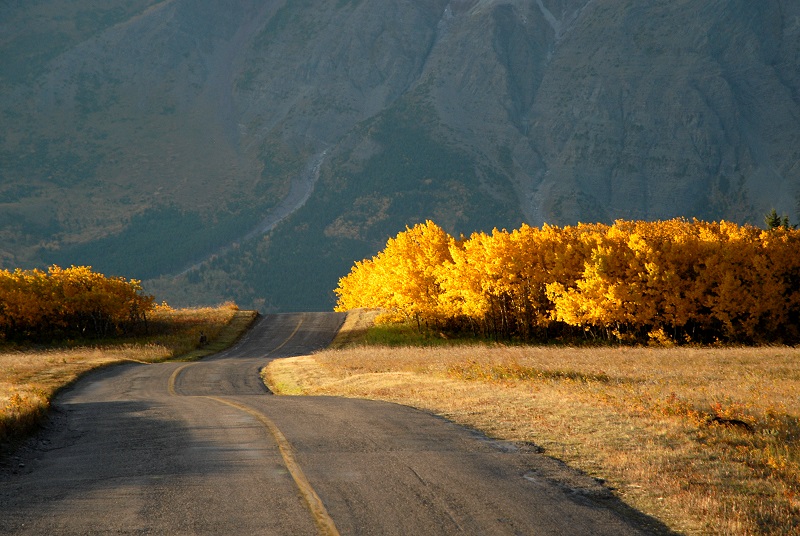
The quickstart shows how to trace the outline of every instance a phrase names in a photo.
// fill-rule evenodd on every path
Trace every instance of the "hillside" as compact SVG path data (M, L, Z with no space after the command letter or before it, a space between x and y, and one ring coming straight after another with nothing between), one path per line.
M800 4L786 0L651 1L615 0L378 0L223 2L210 0L44 1L0 5L0 238L0 267L87 263L102 271L145 279L145 289L179 305L235 299L241 306L275 310L330 308L336 283L356 259L375 254L399 230L430 217L451 234L516 225L688 217L755 223L773 207L797 221L800 179Z

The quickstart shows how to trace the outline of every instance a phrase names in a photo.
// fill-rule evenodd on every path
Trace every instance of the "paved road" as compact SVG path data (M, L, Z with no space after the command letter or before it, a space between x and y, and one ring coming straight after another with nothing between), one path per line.
M0 534L256 534L279 535L349 534L356 535L532 534L643 534L643 523L653 523L647 531L660 533L664 527L631 512L591 479L573 474L529 449L490 440L425 413L393 404L322 397L273 397L259 380L258 371L271 359L307 353L327 345L342 321L340 314L306 314L266 315L236 347L200 362L118 366L91 374L56 399L53 420L33 444L19 453L12 468L0 474ZM554 474L564 482L553 483Z

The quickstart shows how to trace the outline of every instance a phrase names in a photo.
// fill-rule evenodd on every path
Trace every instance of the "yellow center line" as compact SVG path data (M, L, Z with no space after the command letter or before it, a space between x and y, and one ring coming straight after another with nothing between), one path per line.
M270 351L267 355L269 355L279 350L287 344L296 334L299 330L304 321L304 317L301 317L297 325L292 333L277 347Z
M245 405L213 396L204 397L238 409L249 414L258 420L269 430L276 442L285 464L296 484L313 517L318 529L319 534L325 536L339 536L338 530L320 498L313 488L295 459L291 445L273 421L261 413Z
M179 367L173 372L168 381L168 390L169 394L173 396L177 396L178 392L177 394L175 387L178 375L186 368L192 364L188 363Z
M338 530L320 498L311 485L294 456L291 445L274 422L261 413L245 405L213 396L202 396L248 413L264 425L273 437L281 454L283 461L299 490L317 526L319 534L323 536L339 536ZM176 386L177 378L183 370L193 363L188 363L175 369L168 380L168 391L171 396L178 396ZM304 322L302 317L294 330L281 345L269 352L270 354L279 350L291 340Z
M178 375L186 368L193 363L189 363L178 368L173 372L168 381L168 391L170 395L177 395L175 388ZM266 354L267 356L279 350L285 346L297 333L304 322L304 317L301 317L298 323L290 335L278 346Z

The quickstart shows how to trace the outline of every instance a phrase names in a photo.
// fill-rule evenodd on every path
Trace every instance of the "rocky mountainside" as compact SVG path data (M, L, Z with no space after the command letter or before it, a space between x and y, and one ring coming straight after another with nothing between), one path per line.
M771 207L797 221L800 190L800 4L790 0L452 0L296 1L140 0L39 0L0 4L0 267L89 264L102 271L146 279L146 289L178 305L232 299L268 310L329 309L337 279L357 260L375 253L403 227L431 218L452 234L529 224L693 217L759 224Z

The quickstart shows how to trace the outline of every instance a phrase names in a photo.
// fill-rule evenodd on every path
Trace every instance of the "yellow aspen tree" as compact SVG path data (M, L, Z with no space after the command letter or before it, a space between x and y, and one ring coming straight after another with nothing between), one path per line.
M524 224L519 229L512 232L510 236L511 254L510 262L516 275L516 279L510 282L509 289L513 297L517 325L521 336L525 339L529 339L534 330L545 328L550 324L549 312L550 308L550 303L545 294L546 284L554 274L547 269L545 254L545 236L540 230Z
M337 293L340 297L336 310L345 310L353 305L386 309L388 313L407 320L426 321L437 321L440 317L438 302L440 292L436 274L443 263L452 261L450 254L451 237L433 222L428 220L411 228L388 240L386 247L367 264L359 266L341 281ZM352 298L352 289L358 286L372 293L357 300Z
M356 264L349 275L339 281L337 311L355 307L382 307L405 319L479 327L486 334L528 337L535 329L545 330L553 321L624 340L697 342L717 339L742 342L769 340L797 341L800 335L800 231L786 228L764 231L727 222L672 220L652 222L618 220L614 225L582 224L561 228L546 225L539 229L524 225L511 232L495 229L491 234L477 233L456 242L430 221L408 229L387 242L387 247L372 259Z
M12 285L12 280L10 274L7 270L0 270L0 339L5 338L10 328L10 320L9 313L7 310L7 303L10 293Z
M451 319L464 318L484 326L484 322L490 310L489 297L485 288L485 279L483 271L485 260L486 249L483 243L489 237L484 233L474 233L469 239L461 241L452 241L450 247L450 261L442 264L437 274L437 279L441 292L439 301L442 313Z
M416 321L437 322L441 319L439 304L440 287L437 278L440 266L452 260L450 253L451 237L433 222L429 220L422 224L419 224L397 235L395 239L389 241L385 250L386 261L384 265L384 281L391 294L390 308L395 310L407 319L415 319Z
M580 245L581 256L585 258L583 271L573 284L556 281L549 284L547 293L554 306L553 317L568 324L590 328L602 328L608 334L621 339L634 339L642 337L645 332L663 331L675 315L676 306L666 288L676 282L676 268L665 265L665 251L669 250L670 233L676 233L685 222L678 221L662 222L633 222L620 220L610 227L590 227L583 229L575 243Z
M566 253L570 253L583 259L583 270L575 281L554 281L546 286L547 297L553 302L553 318L567 324L586 328L599 327L607 327L618 314L621 302L613 285L613 278L618 271L618 260L614 255L614 249L608 237L608 226L579 226L573 229L565 229L572 238L566 249ZM620 235L612 238L620 239Z
M380 321L392 320L392 313L388 312L391 306L392 290L386 284L386 256L380 253L371 259L356 262L348 275L340 279L337 289L335 289L338 299L335 311L344 312L358 308L377 309L383 309L384 313L379 317Z
M384 302L383 297L377 297L374 282L375 258L356 261L349 274L339 279L338 287L334 291L338 297L335 311L342 312L359 308L377 307L376 303Z
M764 330L775 339L782 339L786 342L797 342L800 338L800 252L800 230L783 227L764 231L759 236L764 255L758 259L756 265L761 277L766 281L763 291L763 307L766 311L764 318Z
M0 275L0 328L5 336L56 336L62 332L90 335L106 335L115 333L144 319L153 306L153 296L142 295L140 282L119 277L109 278L94 272L88 267L73 267L65 270L53 265L47 272L36 270L23 271L18 269L13 272L3 271Z
M753 246L753 228L740 227L728 222L698 222L702 249L701 268L698 275L698 283L702 291L702 305L706 317L700 320L712 336L726 340L738 340L752 335L756 322L752 314L755 306L755 296L758 292L757 283L752 277L752 269L751 256L755 254Z
M509 336L512 329L512 321L514 305L514 291L519 275L519 259L515 258L509 234L506 230L500 230L494 229L491 235L485 236L479 241L482 250L479 258L481 263L478 267L482 273L482 289L489 303L490 310L489 314L495 333L504 336Z

